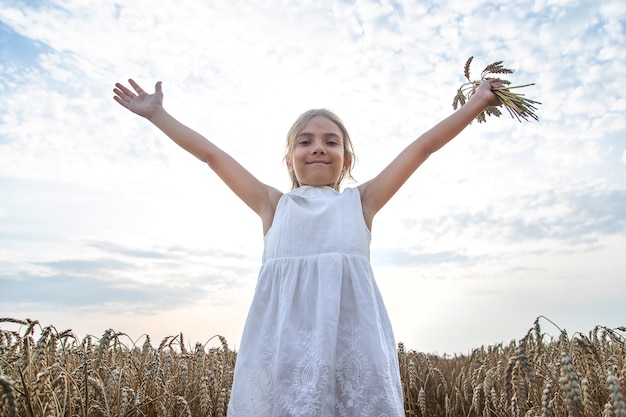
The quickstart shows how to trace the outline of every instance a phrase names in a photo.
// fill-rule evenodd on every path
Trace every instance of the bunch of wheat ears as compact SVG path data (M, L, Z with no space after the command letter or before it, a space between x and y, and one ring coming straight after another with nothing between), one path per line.
M536 106L542 103L527 98L522 94L512 92L511 90L522 88L534 85L533 83L515 86L510 86L511 82L500 77L501 74L512 74L515 70L507 68L503 66L503 61L497 61L485 67L481 74L480 80L472 80L470 76L470 66L473 60L473 56L466 61L464 68L464 74L468 82L463 84L457 91L453 101L453 108L455 110L464 105L475 92L483 81L491 79L498 79L505 86L501 88L494 88L493 92L500 100L511 116L515 118L519 121L533 119L538 121L538 116L535 114ZM479 123L486 122L486 116L494 116L498 117L503 113L496 107L488 107L475 118Z

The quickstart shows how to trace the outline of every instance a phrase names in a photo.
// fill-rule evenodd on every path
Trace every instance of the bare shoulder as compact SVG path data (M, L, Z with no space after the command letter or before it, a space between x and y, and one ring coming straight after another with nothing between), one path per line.
M357 188L360 194L361 203L363 214L364 220L369 230L371 230L374 216L378 210L375 209L376 206L374 202L371 184L372 180L359 185Z
M283 195L284 193L273 187L268 186L267 191L267 198L266 203L260 214L259 212L263 225L263 234L265 235L271 226L273 222L274 217L278 203Z

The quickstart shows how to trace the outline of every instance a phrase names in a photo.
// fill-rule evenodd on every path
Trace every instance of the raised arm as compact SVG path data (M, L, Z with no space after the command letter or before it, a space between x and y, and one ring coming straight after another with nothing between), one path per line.
M121 105L133 112L147 119L166 134L171 139L180 146L202 161L207 163L228 186L239 197L260 216L263 222L264 233L268 230L272 223L275 207L282 193L274 188L261 182L229 155L203 136L181 123L169 114L162 106L163 96L161 82L156 82L155 93L151 94L146 93L132 78L128 83L135 89L135 93L120 83L116 83L114 99Z
M489 80L484 82L466 104L457 111L420 136L407 147L382 171L373 179L359 186L362 201L364 217L367 224L371 229L373 217L389 200L424 161L434 152L438 150L454 138L479 114L487 107L501 104L491 89L502 86L498 80Z

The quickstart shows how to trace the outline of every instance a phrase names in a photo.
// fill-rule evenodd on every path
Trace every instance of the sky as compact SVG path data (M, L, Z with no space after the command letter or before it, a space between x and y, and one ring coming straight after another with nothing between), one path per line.
M448 1L338 0L89 1L68 0L0 1L0 317L27 318L77 334L100 336L110 328L137 340L147 333L156 345L165 337L181 333L191 345L222 334L236 349L254 291L263 248L261 221L200 161L179 148L147 121L127 111L112 99L114 83L134 79L149 92L162 80L165 109L224 149L262 181L287 192L291 186L283 158L287 130L302 111L322 107L337 112L349 129L358 158L353 187L372 178L416 137L453 112L452 100L463 81L463 64L472 55L471 77L478 79L483 68L496 60L517 71L507 77L514 85L536 83L518 91L539 102L538 121L519 122L508 115L469 125L455 140L431 156L375 218L372 233L371 262L398 340L414 351L442 354L468 354L472 349L522 339L537 318L548 339L561 331L589 333L596 325L614 328L626 324L626 3L620 0Z

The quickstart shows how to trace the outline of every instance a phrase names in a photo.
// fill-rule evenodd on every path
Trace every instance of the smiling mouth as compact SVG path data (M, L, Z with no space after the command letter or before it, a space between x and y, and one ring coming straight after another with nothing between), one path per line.
M330 162L319 160L315 160L317 161L310 161L305 163L308 164L314 164L312 165L321 164L329 164Z

